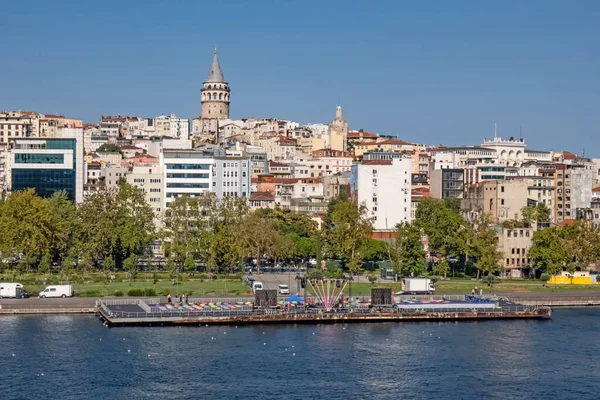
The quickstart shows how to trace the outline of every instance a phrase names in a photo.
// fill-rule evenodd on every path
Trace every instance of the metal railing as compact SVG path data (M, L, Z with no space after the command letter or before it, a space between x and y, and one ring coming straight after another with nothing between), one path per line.
M142 303L149 304L158 304L161 300L158 298L135 298L133 299L104 299L98 300L102 303L108 305L138 305Z

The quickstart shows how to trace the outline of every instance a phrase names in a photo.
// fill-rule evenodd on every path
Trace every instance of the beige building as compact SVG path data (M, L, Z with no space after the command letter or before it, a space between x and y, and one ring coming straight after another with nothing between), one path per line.
M532 245L532 240L534 229L530 228L517 227L512 229L498 228L499 230L497 234L499 239L498 244L498 250L503 256L500 263L502 268L501 272L501 276L507 278L526 278L530 268L530 261L528 252Z
M4 193L10 189L6 187L7 181L7 174L8 166L7 162L9 158L7 149L8 145L7 143L0 143L0 199L4 197Z
M296 140L288 138L284 136L274 136L266 138L260 139L257 144L260 148L261 146L265 151L269 160L281 161L286 160L294 160L296 153Z
M527 180L511 180L485 181L472 185L466 189L464 198L461 202L461 210L465 218L470 221L476 220L481 213L488 213L494 222L498 223L509 220L521 220L521 209L528 205L527 196Z
M0 112L0 143L8 143L11 139L16 138L34 137L33 114L29 112L11 111ZM35 131L39 128L36 126Z
M39 127L39 136L49 138L57 138L61 137L62 129L66 127L71 128L82 128L83 126L82 120L70 119L60 115L46 114L40 117L38 121Z
M509 181L516 180L521 180L527 183L527 198L530 205L537 204L544 204L550 209L551 215L551 221L555 221L555 192L556 188L554 179L552 177L532 176L526 176L522 177L513 177L508 179Z
M163 211L162 204L164 204L163 181L163 171L158 162L153 163L148 162L142 163L135 163L127 175L127 182L138 187L143 190L146 200L151 206L156 216L155 221L157 227Z
M342 192L346 194L350 199L350 175L338 173L330 176L326 176L322 178L324 194L324 201L330 201L338 197Z

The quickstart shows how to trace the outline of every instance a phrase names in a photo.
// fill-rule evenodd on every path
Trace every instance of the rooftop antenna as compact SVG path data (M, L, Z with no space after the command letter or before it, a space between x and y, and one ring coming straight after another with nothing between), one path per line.
M498 138L497 137L497 123L495 123L494 126L494 139Z
M522 125L520 125L520 139L523 139L522 130Z

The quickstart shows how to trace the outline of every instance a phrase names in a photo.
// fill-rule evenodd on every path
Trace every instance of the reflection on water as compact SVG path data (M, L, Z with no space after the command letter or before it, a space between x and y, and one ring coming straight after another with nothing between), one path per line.
M185 398L230 399L241 398L333 399L392 398L429 399L496 398L500 399L535 398L561 399L565 398L596 399L600 371L596 360L600 346L600 309L555 310L552 321L497 321L470 323L426 323L221 327L105 328L94 316L3 316L0 320L0 364L3 372L0 381L1 398L32 398L95 399L174 399Z

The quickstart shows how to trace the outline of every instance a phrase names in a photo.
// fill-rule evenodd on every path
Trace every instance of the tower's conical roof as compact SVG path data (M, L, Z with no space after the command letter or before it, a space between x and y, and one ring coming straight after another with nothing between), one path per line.
M214 57L212 65L207 78L206 82L217 83L223 83L225 82L223 73L220 66L217 54L217 50L215 47L214 52Z

